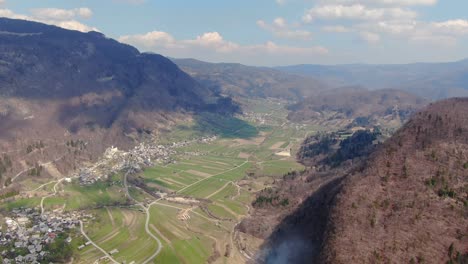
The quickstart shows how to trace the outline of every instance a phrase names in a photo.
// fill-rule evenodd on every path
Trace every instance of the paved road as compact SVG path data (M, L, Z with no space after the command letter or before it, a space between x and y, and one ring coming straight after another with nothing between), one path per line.
M108 258L115 264L120 264L116 260L103 249L100 247L90 239L84 231L83 223L80 219L80 231L81 233L94 247L102 252ZM49 197L54 196L58 193L57 186L66 178L62 178L58 180L57 179L56 183L53 188L53 193L46 196L42 197L40 205L41 209L41 216L44 212L44 205L43 207L44 200L48 198ZM55 182L55 181L53 181L41 186L43 186Z
M163 246L160 240L150 231L149 226L150 218L150 214L149 210L152 204L156 203L156 202L161 200L161 198L158 199L154 201L146 207L145 208L144 204L138 201L131 196L129 191L128 188L128 184L127 179L129 172L126 172L124 176L124 186L126 194L129 198L136 202L136 204L143 208L145 210L146 216L145 228L145 232L150 236L157 242L158 246L158 247L154 254L149 257L148 259L143 262L143 264L149 263L151 261L159 255L163 247Z
M100 247L90 239L84 231L83 224L83 223L80 219L80 229L81 233L93 246L99 250L112 262L116 264L119 264L112 256L103 249Z

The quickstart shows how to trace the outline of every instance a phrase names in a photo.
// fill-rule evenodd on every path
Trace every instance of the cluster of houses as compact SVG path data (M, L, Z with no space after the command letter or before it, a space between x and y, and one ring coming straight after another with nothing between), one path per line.
M22 208L18 209L14 209L9 216L4 218L5 225L1 227L4 232L0 232L0 246L4 250L0 253L3 259L3 263L39 263L48 253L46 249L48 244L52 243L58 234L64 233L76 228L79 226L79 219L93 217L90 215L85 215L79 212L65 213L56 211L54 212L48 212L41 215L40 211L30 208ZM67 242L71 243L71 238L67 238Z
M243 118L247 119L249 121L262 125L268 124L268 120L270 120L272 115L271 113L259 113L251 112L247 112L243 114Z
M79 173L79 177L81 185L89 185L94 183L99 180L107 178L108 176L121 171L130 171L128 170L138 171L143 167L152 166L156 164L168 164L174 162L172 158L176 153L176 149L195 143L210 143L218 138L215 136L209 136L191 140L187 140L182 142L176 142L169 145L160 145L148 143L141 143L128 152L120 150L115 147L108 148L101 159L91 167L82 169Z

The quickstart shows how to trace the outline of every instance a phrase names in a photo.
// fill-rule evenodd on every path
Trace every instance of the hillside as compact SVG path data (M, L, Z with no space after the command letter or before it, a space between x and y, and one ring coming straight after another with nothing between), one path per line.
M221 63L210 63L189 59L172 59L181 69L185 71L202 84L213 89L218 91L223 94L236 97L249 97L266 98L270 97L296 101L301 100L305 97L313 95L318 91L325 89L327 86L313 78L299 76L299 75L284 73L274 69L268 68L247 66L239 64Z
M446 63L423 63L391 65L373 65L361 64L339 65L297 65L281 67L276 68L282 71L294 74L315 78L333 86L354 85L362 86L372 90L377 89L390 88L401 89L431 100L435 100L444 98L468 95L468 81L467 77L468 67L468 60Z
M416 115L371 158L363 172L357 175L348 177L338 197L331 216L331 225L323 254L326 263L348 263L352 262L365 263L466 263L468 243L466 235L467 217L468 141L468 120L466 114L468 110L468 99L453 99L435 103Z
M108 38L97 32L81 33L39 23L1 18L0 23L0 124L0 152L8 155L13 160L12 169L6 172L10 177L23 169L57 159L63 155L67 165L59 171L72 167L81 160L91 160L101 153L107 147L114 145L125 148L131 146L140 139L153 136L154 132L168 127L176 121L191 118L192 114L202 111L218 111L217 103L223 104L223 109L228 112L233 108L230 100L221 99L205 87L200 85L168 59L160 55L140 53L137 49ZM77 141L84 142L78 151L68 149L64 142ZM69 156L67 152L75 152L75 157ZM52 168L49 172L56 172L56 168Z
M416 114L392 137L383 143L373 146L369 144L373 138L364 139L359 131L344 141L329 155L323 152L309 152L305 161L309 167L305 172L289 173L257 194L257 198L253 204L254 212L239 226L240 230L264 241L257 255L257 260L269 263L465 263L468 259L466 229L468 223L466 206L467 202L468 158L468 120L465 114L468 110L468 99L451 99L432 104ZM337 166L329 166L327 162L341 152L343 160L350 159ZM310 150L323 150L323 144L315 144ZM289 206L283 206L285 200ZM306 141L303 148L309 145Z
M311 96L304 101L290 107L291 112L288 118L293 121L300 122L310 122L318 124L331 123L339 123L342 127L347 125L360 126L364 126L380 124L385 126L398 127L414 112L422 107L426 104L426 100L403 91L387 89L372 91L357 87L349 87L325 91L315 96Z

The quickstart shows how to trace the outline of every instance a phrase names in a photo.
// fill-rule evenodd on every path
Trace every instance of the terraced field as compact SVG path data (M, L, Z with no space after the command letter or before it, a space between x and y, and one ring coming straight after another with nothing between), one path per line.
M112 256L118 261L129 263L134 260L137 263L141 263L145 260L156 250L157 246L156 242L150 237L145 232L144 226L145 222L145 217L143 213L136 208L122 209L124 208L103 208L105 209L96 210L92 213L97 215L97 220L89 224L86 228L87 232L92 240L108 252L115 249L119 251ZM90 258L90 253L95 250L90 245L89 248L83 251L81 260L85 263L91 263L94 256Z

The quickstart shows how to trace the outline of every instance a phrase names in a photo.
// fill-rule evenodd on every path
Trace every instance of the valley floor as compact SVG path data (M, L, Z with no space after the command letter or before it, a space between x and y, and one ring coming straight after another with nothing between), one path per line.
M215 126L215 131L200 130L196 124L181 126L160 137L160 141L166 143L176 142L208 133L223 134L214 141L207 143L195 143L176 148L172 163L146 168L141 173L133 174L123 172L113 175L107 180L83 187L75 180L68 182L62 179L43 183L31 183L31 198L19 199L2 207L10 209L17 207L40 207L42 211L68 212L73 211L84 211L93 215L94 219L81 222L81 234L77 234L72 243L75 253L72 263L245 263L254 256L253 250L263 242L252 237L239 236L236 227L249 213L256 192L270 186L275 179L291 171L304 169L295 159L295 153L303 139L318 128L287 122L284 102L263 100L246 102L245 113L240 119L217 120L210 116L203 116L199 123L203 122L205 130ZM156 191L165 193L160 198L152 194ZM92 241L79 249L80 244L88 239ZM135 185L136 182L143 182L145 186Z

